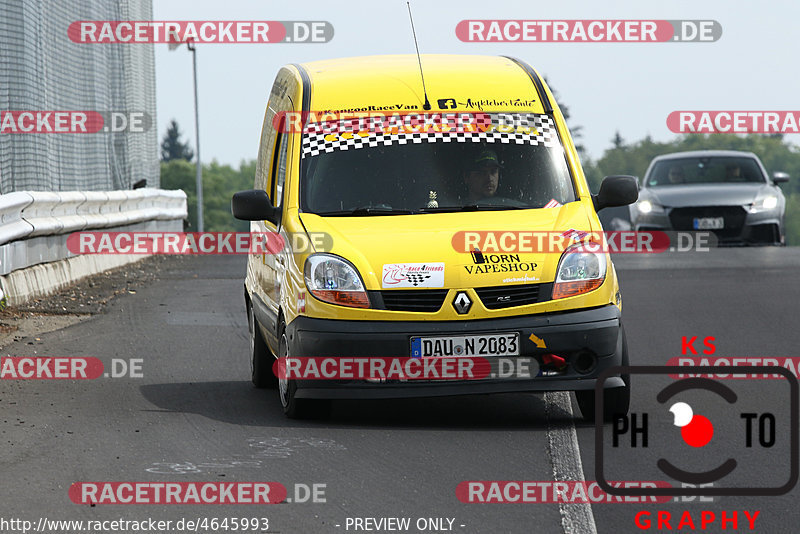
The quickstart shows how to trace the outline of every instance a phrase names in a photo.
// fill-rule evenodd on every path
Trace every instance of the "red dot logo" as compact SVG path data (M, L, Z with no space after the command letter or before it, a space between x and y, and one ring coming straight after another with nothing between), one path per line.
M679 402L672 405L669 411L674 414L674 424L681 428L681 435L684 441L690 446L699 448L704 446L710 442L714 433L713 425L709 419L701 415L695 415L691 407L687 403Z

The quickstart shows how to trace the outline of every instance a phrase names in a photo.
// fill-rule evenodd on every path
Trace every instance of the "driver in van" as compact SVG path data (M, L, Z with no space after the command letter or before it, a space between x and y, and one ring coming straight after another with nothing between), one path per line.
M470 162L464 173L464 179L467 189L467 202L471 203L483 198L493 197L497 192L499 180L499 171L503 168L498 159L496 152L490 149L484 149L479 152Z

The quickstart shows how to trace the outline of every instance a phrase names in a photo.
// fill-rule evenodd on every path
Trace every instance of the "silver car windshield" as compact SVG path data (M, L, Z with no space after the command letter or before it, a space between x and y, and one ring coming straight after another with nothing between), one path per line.
M760 167L754 159L745 157L695 157L691 158L669 159L657 162L648 176L646 186L669 186L693 184L764 183L765 179Z

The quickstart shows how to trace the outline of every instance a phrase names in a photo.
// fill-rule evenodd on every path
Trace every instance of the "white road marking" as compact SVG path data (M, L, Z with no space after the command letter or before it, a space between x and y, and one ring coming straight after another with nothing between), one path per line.
M242 323L242 319L230 313L198 312L192 312L176 311L168 314L163 314L162 316L167 324L178 326L209 326L240 327L243 323L246 327L246 320Z
M552 463L554 481L585 481L575 426L572 420L573 414L569 392L546 392L544 395L546 416L548 421L548 453ZM596 527L590 503L579 503L573 504L559 503L559 509L561 516L562 529L565 534L579 533L586 534L596 534ZM557 408L565 412L570 421L566 424L553 422L553 417Z

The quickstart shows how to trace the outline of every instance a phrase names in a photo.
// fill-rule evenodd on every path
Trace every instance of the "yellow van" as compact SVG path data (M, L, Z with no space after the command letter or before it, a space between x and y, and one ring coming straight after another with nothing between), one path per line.
M603 242L597 210L634 203L638 195L634 177L607 176L597 195L591 195L567 126L550 90L535 70L518 58L447 55L398 55L349 58L287 65L279 70L270 93L260 139L254 189L234 194L231 210L237 218L251 221L251 232L280 234L284 247L275 253L249 254L244 293L249 321L252 380L257 387L276 387L285 413L292 418L321 413L333 399L389 398L542 391L574 391L585 418L594 420L597 376L611 366L628 364L617 275ZM320 377L287 373L279 362L382 357L404 359L405 364L474 357L490 368L478 377L456 375L447 380L397 378L336 372ZM629 411L629 376L619 374L602 381L603 418ZM502 373L525 360L528 372Z

